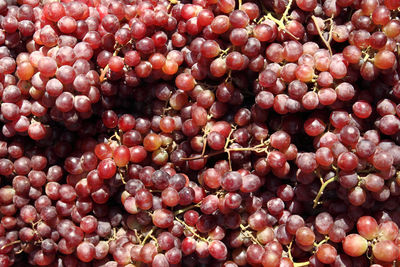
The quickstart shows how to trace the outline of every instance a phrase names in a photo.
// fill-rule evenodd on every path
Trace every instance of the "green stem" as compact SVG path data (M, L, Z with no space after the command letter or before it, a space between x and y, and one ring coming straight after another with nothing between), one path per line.
M102 82L105 80L105 77L109 69L109 65L107 64L103 70L102 70L99 78L101 83ZM120 46L116 48L113 54L113 56L117 56L122 47L123 46Z
M296 267L309 266L310 264L310 262L308 261L306 262L300 262L302 263L293 262L293 266Z
M224 50L221 50L220 52L220 56L224 56L228 54L227 53L233 48L230 46Z
M144 245L148 238L151 237L152 233L155 231L156 227L157 226L153 226L153 228L147 233L145 237L141 243L141 245Z
M322 33L319 27L318 26L315 15L311 16L311 17L316 27L318 33L323 42L328 49L330 53L331 57L332 55L332 50L330 44L332 33L333 27L332 22L331 22L329 34L329 38L328 41L324 38Z
M285 29L285 26L282 21L277 19L273 16L271 15L273 14L269 13L266 15L266 19L267 18L271 20L277 24L280 29Z
M176 216L187 211L188 210L190 210L194 208L199 207L200 203L196 203L198 204L192 205L183 209L178 210L174 212L175 217Z
M315 249L319 247L321 245L329 241L330 237L329 239L329 236L326 236L325 238L318 243L314 242L314 247Z
M191 228L193 227L191 227L185 223L185 222L178 218L175 218L175 220L177 220L179 222L188 230L195 236L199 239L207 243L209 243L209 241L198 234Z
M6 244L0 248L2 250L10 246L21 243L21 240L17 240L12 242L11 242L7 244Z
M290 36L296 40L300 39L299 38L295 36L289 31L286 30L286 27L284 23L283 22L284 20L282 19L286 17L281 16L283 17L279 20L274 17L273 17L271 13L268 13L265 17L271 20L277 24L279 29L283 30L285 32L290 35Z
M268 151L267 152L268 147L262 148L258 146L254 147L236 148L226 148L222 150L216 151L212 153L189 158L181 158L181 160L185 160L188 161L202 159L207 158L218 155L224 153L244 151L250 151L258 153L265 152L267 153Z
M252 240L254 244L255 243L261 245L262 245L253 235L250 231L247 230L247 226L246 228L245 226L241 224L240 227L243 232L242 231L243 235L244 235Z
M296 267L309 266L310 262L309 261L305 262L301 262L301 263L294 262L291 252L292 244L293 244L293 240L292 240L287 248L289 250L287 251L289 259L292 261L294 267Z
M326 181L322 184L316 197L314 200L314 203L313 208L316 208L319 203L320 205L319 200L323 194L324 193L324 189L331 183L337 180L337 176L335 176L331 178Z
M281 18L281 21L285 21L288 19L286 18L289 11L292 5L293 0L289 0L289 1L285 10Z
M123 170L120 168L118 168L118 172L121 178L122 183L125 184L126 184L126 182L124 176L125 170Z
M210 157L221 154L225 152L224 150L218 150L220 151L216 151L212 153L206 155L202 155L194 157L186 158L181 158L181 160L185 160L188 161L202 159Z
M365 62L368 60L369 56L368 52L363 59L364 63Z

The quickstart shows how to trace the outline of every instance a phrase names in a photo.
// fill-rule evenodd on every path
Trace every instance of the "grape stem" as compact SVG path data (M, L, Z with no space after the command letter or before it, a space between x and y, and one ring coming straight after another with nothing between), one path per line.
M19 250L15 252L16 255L20 254L24 252L24 247L23 244Z
M159 247L158 241L156 237L155 238L152 234L148 235L150 236L150 238L154 240L156 244L157 247Z
M330 237L329 239L329 236L326 236L325 238L318 243L314 242L314 247L317 248L321 245L329 241Z
M127 171L124 169L118 168L118 172L121 178L122 183L125 184L126 184L125 178L124 177L124 173Z
M236 131L236 125L234 125L231 129L231 130L227 138L226 142L224 146L224 151L226 151L228 146L231 141L231 137L233 132L234 132L235 129ZM232 171L231 157L230 152L231 151L227 151L228 156L228 160L229 166L230 171ZM229 74L228 78L230 76L230 72Z
M187 225L185 222L178 218L174 218L180 223L195 236L199 239L207 243L208 245L209 241L198 234L193 230L191 226Z
M121 138L118 132L116 130L114 133L108 140L111 142L114 137L120 146L121 144Z
M141 243L142 243L141 238L140 236L142 236L138 234L137 229L134 229L134 231L135 237L136 237L138 242Z
M166 113L172 109L173 108L169 107L169 101L172 94L172 92L170 92L170 93L167 100L165 101L165 105L164 105L162 117L163 117L168 114Z
M112 234L106 242L108 243L112 241L116 240L117 236L117 233L116 228L113 228L112 230Z
M332 49L330 45L331 39L332 39L333 23L332 17L329 19L330 23L330 27L328 40L327 40L324 38L322 33L317 23L316 18L313 14L311 17L316 27L318 33L323 42L328 49L330 53L331 57L332 55Z
M284 19L283 21L284 16L279 20L274 17L271 13L269 13L266 15L266 19L267 18L274 22L279 26L277 27L290 35L290 36L296 40L299 40L299 38L295 36L289 31L286 30L286 27L284 23L283 24Z
M0 248L2 250L10 246L21 243L21 240L16 240L14 241L4 245Z
M371 166L370 168L363 170L357 171L358 174L368 174L372 172L375 172L376 170L375 168Z
M173 0L169 0L169 3L167 7L168 14L170 14L171 8L173 5L181 3L179 2L181 1Z
M181 160L185 160L189 161L193 160L204 159L224 153L227 153L229 166L230 171L232 171L232 167L231 158L230 152L246 151L250 151L258 153L264 153L268 154L270 148L269 145L269 140L265 141L261 140L259 144L253 147L235 148L228 148L229 144L230 144L234 141L231 138L232 133L236 130L236 126L234 125L233 124L230 132L226 140L224 148L218 151L205 155L204 154L206 141L204 141L204 144L202 154L198 156L194 157L185 158L181 158ZM203 135L203 139L204 139L207 140L206 139Z
M185 158L181 158L181 160L185 160L189 161L194 160L203 159L218 155L224 153L234 152L245 151L250 151L258 153L262 153L263 152L268 153L268 151L269 147L262 147L267 144L266 143L262 143L253 147L235 148L226 148L209 154L197 156L195 157Z
M105 79L105 77L109 69L109 65L107 64L103 70L102 70L99 78L100 82L103 82ZM113 56L117 56L119 52L122 47L123 46L120 46L116 48L113 54Z
M227 47L225 50L221 50L220 52L220 56L223 57L227 55L228 53L232 48L232 46Z
M310 266L310 262L308 261L299 263L295 262L294 262L291 252L292 245L293 243L293 239L287 247L287 251L289 259L292 261L294 267Z
M204 131L203 136L203 146L201 155L204 155L205 153L207 142L207 136L210 132L210 130L208 126L206 125L203 131Z
M208 154L202 156L202 155L194 157L184 158L186 157L182 158L180 159L182 160L190 161L195 160L208 158L210 157L221 154L225 152L224 150L218 150L220 151L216 151L212 153Z
M212 90L213 90L217 87L215 85L211 85L203 82L197 81L196 80L196 85L198 85L206 88Z
M281 21L287 21L287 15L292 5L293 0L289 0L289 1L285 10L283 14L282 13Z
M232 79L232 71L233 70L229 69L227 76L224 82L227 83L231 81Z
M189 206L183 209L178 210L174 212L175 217L176 216L187 211L188 210L190 210L194 208L199 207L201 202L199 203L198 203L194 205Z
M242 232L246 237L250 238L253 242L254 243L255 243L262 246L262 244L255 238L251 232L247 230L247 227L241 224L240 223L240 227L242 231Z
M282 30L288 34L293 38L296 40L299 40L299 38L295 36L289 31L286 30L286 27L284 23L288 21L287 16L290 9L292 5L293 0L289 0L289 1L284 12L279 20L274 17L270 12L266 13L268 14L262 18L259 22L262 22L265 18L269 19L274 22L278 25L278 28ZM263 5L263 10L266 11L265 7Z
M152 234L156 229L158 227L154 226L153 226L151 230L147 233L145 237L141 243L141 245L144 245L148 238L152 236Z
M310 265L309 261L305 262L300 262L302 263L293 262L293 266L296 267L309 266Z
M367 52L365 56L363 59L364 63L365 62L368 60L369 56L369 55Z
M210 130L208 126L206 125L203 129L203 134L202 139L203 137L203 143L202 152L200 156L197 157L201 158L204 158L206 148L207 144L207 136L210 132ZM182 160L188 160L188 158L182 158Z
M324 182L323 183L321 179L322 184L320 188L316 197L313 202L314 202L313 208L315 208L320 204L319 200L323 194L324 193L324 189L331 183L337 180L338 175L335 175L335 176L331 178Z

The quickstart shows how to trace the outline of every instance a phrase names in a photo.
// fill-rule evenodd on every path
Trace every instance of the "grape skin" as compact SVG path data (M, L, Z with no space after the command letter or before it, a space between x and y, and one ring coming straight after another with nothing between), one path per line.
M150 266L242 266L246 265L279 266L331 264L337 266L390 265L399 258L398 211L396 207L400 184L397 174L400 158L399 136L400 116L397 45L400 28L396 13L400 5L394 0L364 0L359 3L346 0L318 2L314 0L279 1L259 3L228 0L159 1L123 2L114 0L97 3L82 1L41 2L37 0L24 0L17 3L0 0L0 118L2 130L0 136L0 266L20 265L24 261L33 266L80 265L108 266L145 264ZM367 258L373 253L372 264Z

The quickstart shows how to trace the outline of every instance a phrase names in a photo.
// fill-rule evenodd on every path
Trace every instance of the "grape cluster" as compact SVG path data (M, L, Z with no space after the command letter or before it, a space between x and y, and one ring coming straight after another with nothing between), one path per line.
M59 266L136 267L213 266L226 267L249 266L276 267L363 266L388 267L400 264L400 67L400 2L396 0L182 0L0 0L0 266Z

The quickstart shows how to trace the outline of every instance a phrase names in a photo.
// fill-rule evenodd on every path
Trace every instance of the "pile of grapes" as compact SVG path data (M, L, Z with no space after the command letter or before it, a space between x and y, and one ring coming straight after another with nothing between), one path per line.
M131 267L217 266L294 267L306 266L387 267L400 265L400 0L62 0L0 0L0 266Z

